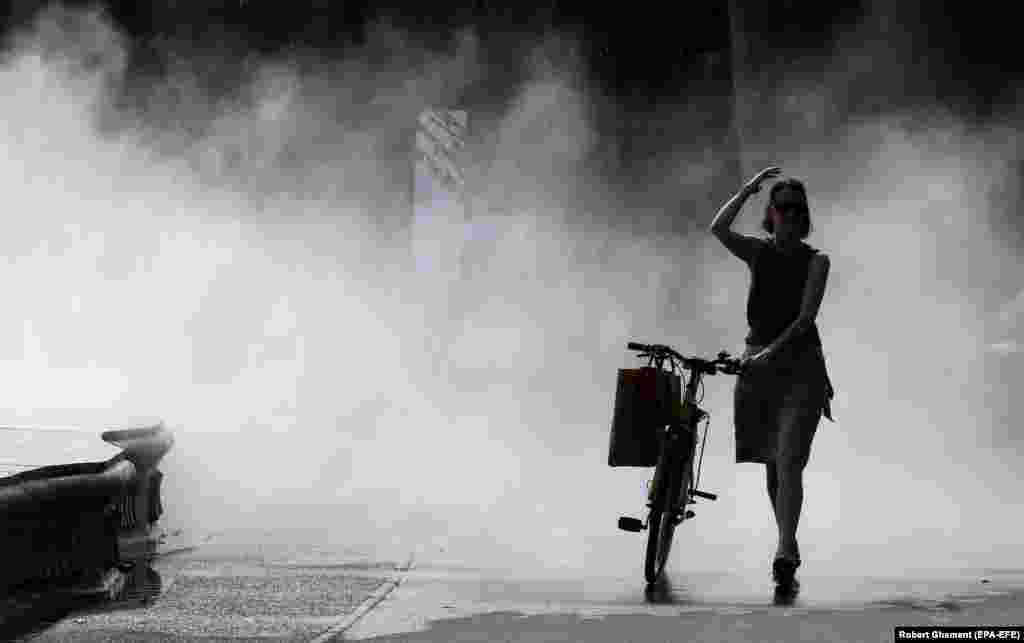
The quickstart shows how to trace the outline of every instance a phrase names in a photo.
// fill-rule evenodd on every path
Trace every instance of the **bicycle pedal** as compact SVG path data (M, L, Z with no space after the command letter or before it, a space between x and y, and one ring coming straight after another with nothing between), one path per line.
M644 526L642 521L638 519L629 517L620 517L618 520L618 528L626 531L635 532L639 532L643 530Z

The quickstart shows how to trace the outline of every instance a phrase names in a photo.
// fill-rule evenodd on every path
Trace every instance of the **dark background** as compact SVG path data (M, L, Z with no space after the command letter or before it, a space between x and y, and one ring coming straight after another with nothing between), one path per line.
M731 48L730 17L740 20L743 32L769 47L794 53L826 48L836 29L854 22L870 11L886 11L889 37L898 40L913 39L922 56L942 58L949 72L945 77L925 79L918 91L944 96L970 96L965 102L982 111L1004 97L1008 76L1019 76L1022 56L1010 49L1018 30L1009 3L925 2L921 0L876 4L871 0L782 0L685 3L676 13L657 3L600 3L564 0L544 2L503 3L486 1L433 3L306 0L161 0L146 2L119 0L85 3L75 0L65 6L103 6L136 44L133 65L142 66L154 64L144 53L153 39L172 38L228 47L240 55L267 54L307 47L329 55L363 43L367 24L385 17L442 47L459 26L476 25L484 38L499 38L516 30L520 37L554 27L580 34L586 44L585 56L594 79L622 101L641 92L645 99L672 92L685 77L704 73L708 53L725 53ZM39 0L15 0L0 7L4 30L27 23L46 2Z
M1021 56L1012 49L1017 29L1009 5L913 0L886 3L881 0L736 0L688 3L673 11L654 3L596 3L577 0L513 3L487 1L434 3L307 0L179 0L79 2L64 2L67 7L103 7L127 39L127 68L120 100L145 113L148 124L172 123L187 110L192 128L203 122L201 110L216 114L217 105L178 104L159 84L184 59L209 97L241 88L252 62L275 57L329 63L365 46L374 25L386 20L413 35L427 50L450 51L462 27L472 26L489 51L509 52L508 61L518 60L545 34L554 31L578 36L589 95L599 97L590 116L604 150L613 149L614 163L585 171L605 179L632 215L611 220L644 234L679 236L704 225L708 214L752 170L771 159L740 159L744 135L771 130L781 139L804 140L799 124L789 131L782 115L757 101L756 93L802 71L805 62L860 47L872 52L871 69L850 78L832 96L836 117L824 127L839 132L847 122L909 107L948 110L965 123L997 121L1021 108ZM683 217L647 216L638 205L650 200L647 181L679 148L710 149L724 165L708 180L697 179L681 188ZM458 102L474 114L471 129L487 130L487 115L480 105L499 105L516 94L515 69L462 87ZM16 0L0 8L4 34L29 24L48 1ZM408 217L410 194L396 202L393 189L377 197L379 218L394 221L387 236L399 234ZM411 130L378 135L377 156L407 159ZM319 132L315 141L295 140L307 165L320 153L327 159L339 149L330 132ZM376 166L372 174L393 174L392 184L411 185L407 163ZM367 95L363 110L349 95L344 118L381 118ZM252 168L246 168L239 181L270 186L277 173L255 179ZM575 193L566 197L578 202L605 200L602 194ZM480 159L487 166L495 155L483 144ZM413 115L399 122L415 124ZM366 182L353 178L355 188Z

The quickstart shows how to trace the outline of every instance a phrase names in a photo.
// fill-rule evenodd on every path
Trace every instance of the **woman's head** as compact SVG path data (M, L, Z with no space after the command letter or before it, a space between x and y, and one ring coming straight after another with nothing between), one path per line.
M804 239L809 235L811 228L810 213L805 188L802 182L794 178L790 178L779 181L772 185L762 224L762 228L770 234L778 236L788 236L793 235L797 239Z

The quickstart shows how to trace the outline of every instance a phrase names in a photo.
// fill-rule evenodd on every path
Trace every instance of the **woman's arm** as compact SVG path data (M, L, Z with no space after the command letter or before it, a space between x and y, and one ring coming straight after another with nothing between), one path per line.
M732 224L748 198L752 195L760 191L762 182L777 176L782 170L777 167L770 167L760 172L743 186L719 211L714 218L709 228L711 233L717 238L736 256L749 264L752 260L758 248L758 239L739 234L731 230Z
M716 233L730 229L731 225L747 199L752 195L759 192L764 181L777 177L781 172L781 168L773 166L762 170L745 184L738 193L731 198L720 210L714 218L710 226L710 232Z
M830 266L830 259L826 254L818 253L811 260L801 306L801 310L796 320L773 342L768 346L768 352L772 353L785 346L787 342L807 331L816 319L824 293Z
M745 187L724 205L715 218L711 225L710 230L715 237L734 255L748 264L752 262L758 249L759 239L739 234L729 228L749 195L749 190Z
M729 230L743 205L753 192L751 186L746 185L725 204L721 208L714 218L710 226L710 230L714 235Z

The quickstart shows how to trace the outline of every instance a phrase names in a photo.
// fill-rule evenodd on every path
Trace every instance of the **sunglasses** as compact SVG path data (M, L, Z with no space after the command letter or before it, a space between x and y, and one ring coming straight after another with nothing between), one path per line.
M769 216L775 225L779 225L784 219L793 220L800 211L800 207L795 204L778 204L769 207Z

